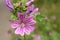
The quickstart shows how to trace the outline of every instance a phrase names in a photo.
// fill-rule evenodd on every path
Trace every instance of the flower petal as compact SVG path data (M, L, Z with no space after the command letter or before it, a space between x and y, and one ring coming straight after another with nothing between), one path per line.
M27 2L26 5L27 6L28 6L33 2L35 1L33 0L31 0Z
M34 5L33 4L30 6L28 6L28 9L32 11L34 10Z
M30 15L28 19L33 19L34 17L34 15Z
M28 11L27 9L26 14L30 14L34 9L34 5L33 4L30 6L28 6Z
M26 15L24 13L24 15L19 12L18 14L18 18L21 20L23 20L24 19Z
M38 8L35 8L31 14L37 14L38 12Z
M32 33L36 28L35 26L29 26L29 27Z
M26 19L26 24L28 25L32 25L36 23L36 21L32 19L35 17L32 15L31 15L27 18Z
M18 17L19 19L21 14L22 15L19 11L18 13Z
M14 23L14 21L11 21L11 27L13 28L17 28L19 26L19 22Z
M32 2L34 2L34 0L29 0Z
M39 35L34 35L34 40L41 40L41 36L38 34Z
M24 36L24 31L22 27L21 26L19 27L15 30L15 34L21 34L19 35Z
M30 19L27 21L27 25L32 25L36 23L36 21L32 19Z
M30 31L29 26L25 26L24 28L24 32L28 35L30 35L31 29Z
M30 35L31 32L35 30L35 27L31 26L25 26L24 31L27 35Z
M34 15L30 15L27 19L26 17L26 21L27 21L34 18Z
M6 0L6 5L11 9L9 10L14 9L13 5L11 4L10 0Z
M31 3L31 1L28 1L26 4L26 6L29 6Z

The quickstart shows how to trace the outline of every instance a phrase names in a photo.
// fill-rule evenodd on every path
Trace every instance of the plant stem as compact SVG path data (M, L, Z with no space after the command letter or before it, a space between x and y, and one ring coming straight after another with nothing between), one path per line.
M26 40L26 36L24 34L24 40Z
M24 40L24 36L23 35L22 40Z
M25 34L22 38L22 40L26 40L26 37Z

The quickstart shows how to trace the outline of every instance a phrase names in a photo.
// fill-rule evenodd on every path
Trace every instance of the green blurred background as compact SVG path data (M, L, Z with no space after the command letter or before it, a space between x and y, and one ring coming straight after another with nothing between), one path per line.
M41 28L39 28L40 30L40 35L44 35L43 36L42 40L60 40L60 0L35 0L34 4L35 4L36 7L38 7L41 14L41 15L46 16L48 16L45 18L49 21L47 22L43 19L44 20L39 23L36 24L39 24L41 25L42 23L42 26L37 25ZM38 16L37 17L38 19ZM40 16L39 15L39 17L40 17Z

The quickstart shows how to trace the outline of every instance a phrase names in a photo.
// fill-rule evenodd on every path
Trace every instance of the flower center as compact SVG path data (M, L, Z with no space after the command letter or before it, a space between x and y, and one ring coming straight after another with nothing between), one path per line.
M25 27L25 24L23 23L20 25L23 27Z

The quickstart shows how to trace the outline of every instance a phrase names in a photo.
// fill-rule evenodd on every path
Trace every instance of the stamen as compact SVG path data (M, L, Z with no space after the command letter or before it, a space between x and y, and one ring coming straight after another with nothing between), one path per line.
M25 25L26 24L22 23L21 26L24 27Z

